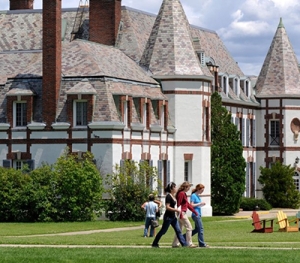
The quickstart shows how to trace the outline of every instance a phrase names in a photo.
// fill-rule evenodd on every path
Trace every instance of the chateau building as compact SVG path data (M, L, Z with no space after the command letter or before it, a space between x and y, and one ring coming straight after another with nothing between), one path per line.
M123 6L120 0L99 0L79 1L79 8L61 9L61 0L43 1L43 10L33 10L33 0L10 0L10 11L0 11L0 165L20 169L26 162L32 170L45 162L54 163L67 147L72 153L80 155L87 151L93 152L98 169L105 174L111 173L114 165L129 160L140 162L145 161L158 169L158 176L164 185L174 180L178 185L187 180L194 184L203 183L206 187L202 199L208 204L203 208L203 215L212 215L210 191L210 149L211 145L210 124L211 111L210 98L213 91L219 91L224 105L232 114L232 120L240 131L247 167L245 173L246 188L245 196L260 198L262 194L257 180L260 166L269 166L277 160L287 164L297 165L297 142L300 125L298 114L300 109L299 74L298 63L281 20L257 80L244 74L215 31L190 25L179 0L163 0L158 16Z

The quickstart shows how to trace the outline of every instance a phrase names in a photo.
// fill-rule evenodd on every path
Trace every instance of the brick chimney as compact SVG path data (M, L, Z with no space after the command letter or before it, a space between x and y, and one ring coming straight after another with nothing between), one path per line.
M60 89L61 79L61 58L62 54L61 33L61 0L43 0L43 69L43 78L42 82L43 88L42 96L43 102L43 119L49 129L52 123L56 121L56 114L57 108Z
M109 45L115 45L117 37L120 22L121 18L121 0L90 0L89 9L89 40L102 44Z
M27 9L33 9L33 4L34 0L10 0L10 10L14 10Z

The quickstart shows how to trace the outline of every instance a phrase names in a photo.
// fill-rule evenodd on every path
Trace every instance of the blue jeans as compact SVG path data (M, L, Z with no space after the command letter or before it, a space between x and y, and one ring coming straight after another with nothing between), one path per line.
M158 243L161 238L167 231L170 225L172 226L181 245L183 246L187 246L187 244L181 232L181 230L178 221L176 217L164 217L162 227L158 233L157 234L152 244L152 246L158 246Z
M149 226L151 226L150 231L150 237L153 237L154 233L154 229L151 224L151 221L156 219L154 218L156 217L146 217L145 222L144 236L147 236L148 234L148 230Z
M196 216L193 213L192 216L193 221L194 219L195 224L195 228L192 232L192 236L196 234L197 232L198 236L198 241L199 247L203 247L207 245L205 243L204 240L204 232L202 220L200 215Z

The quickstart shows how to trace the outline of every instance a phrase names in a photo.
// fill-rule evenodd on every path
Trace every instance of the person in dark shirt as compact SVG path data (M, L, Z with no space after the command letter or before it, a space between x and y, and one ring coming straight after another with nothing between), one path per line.
M176 204L176 200L175 195L177 191L176 185L174 182L170 182L165 189L166 195L165 200L165 204L166 210L163 217L163 222L162 227L158 233L157 234L152 244L152 247L157 248L159 248L159 241L161 238L167 231L170 225L172 226L181 245L183 246L187 246L185 239L184 239L180 229L176 215L176 213L178 213L181 211L176 208L175 209Z

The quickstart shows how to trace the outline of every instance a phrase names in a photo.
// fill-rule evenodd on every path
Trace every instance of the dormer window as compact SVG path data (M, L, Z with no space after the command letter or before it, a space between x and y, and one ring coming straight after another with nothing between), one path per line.
M96 91L90 83L88 79L84 79L73 87L69 90L66 93L68 97L67 102L68 100L68 116L69 120L75 127L86 126L92 121L93 115L94 101L94 97L97 93Z
M205 55L204 51L198 51L197 54L201 65L204 66L205 64Z
M245 93L248 98L250 96L249 89L249 82L247 81L245 81Z
M238 94L238 80L236 77L234 80L234 92L237 96Z
M218 80L221 90L222 88L222 92L226 95L228 95L228 76L222 73L221 72L218 78L220 79Z
M8 111L7 120L11 127L16 128L27 128L27 124L32 120L33 104L33 98L34 94L26 85L22 83L12 85L15 86L6 94L7 98L7 113Z
M86 126L87 124L87 101L76 101L75 99L74 104L74 114L75 118L74 119L75 121L74 126Z
M27 105L26 101L22 101L20 102L14 102L14 127L23 127L27 126Z

